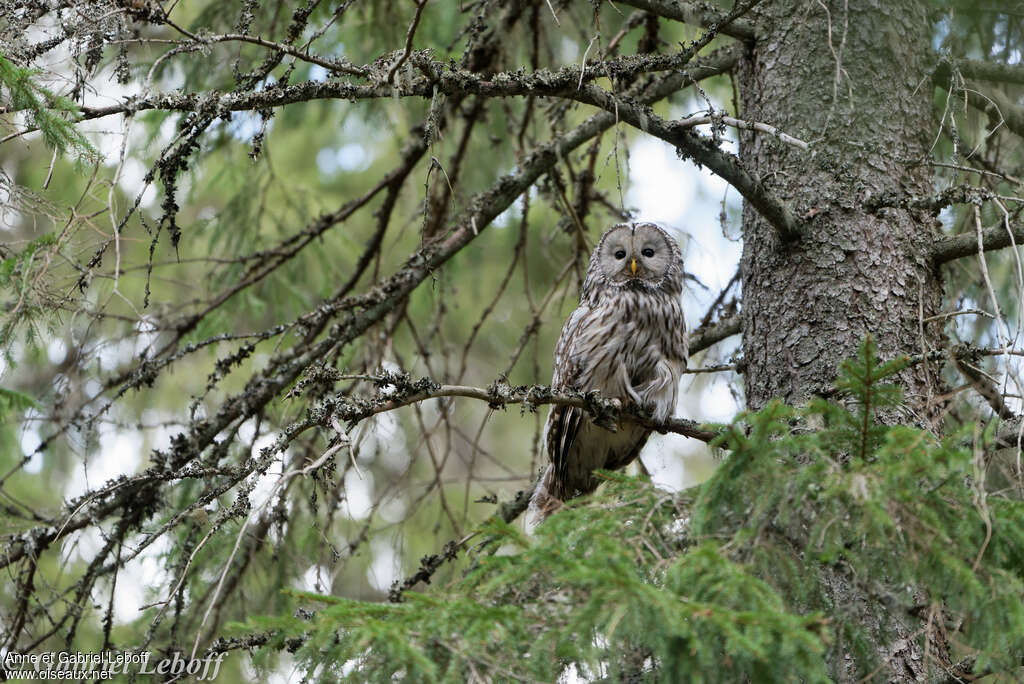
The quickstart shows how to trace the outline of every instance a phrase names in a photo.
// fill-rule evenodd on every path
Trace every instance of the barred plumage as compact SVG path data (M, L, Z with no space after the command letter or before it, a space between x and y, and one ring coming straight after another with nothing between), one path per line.
M603 397L652 409L656 421L670 417L675 404L679 378L687 358L687 340L680 299L683 281L682 255L677 243L668 233L652 223L618 224L603 235L591 257L579 307L568 318L555 347L552 386L556 389L599 390ZM618 469L635 460L648 438L651 430L626 421L614 432L596 426L576 407L552 406L546 424L546 444L550 462L531 500L533 517L542 519L561 501L593 491L599 483L592 473L596 469Z

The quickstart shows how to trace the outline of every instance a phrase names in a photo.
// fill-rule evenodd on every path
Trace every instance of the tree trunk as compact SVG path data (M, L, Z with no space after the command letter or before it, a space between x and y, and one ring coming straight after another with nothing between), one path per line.
M927 247L937 235L938 223L928 213L895 208L869 209L883 197L930 194L929 167L916 163L926 158L933 134L929 53L930 25L924 5L916 0L767 3L758 17L764 29L740 68L743 117L769 123L812 144L810 152L800 151L766 135L742 135L741 158L770 191L789 203L797 216L807 218L804 237L789 244L748 205L744 212L742 262L745 383L748 406L755 410L776 396L796 405L813 395L830 393L840 361L852 357L864 336L871 333L884 360L916 350L941 348L942 324L921 322L938 311L943 291L939 271L928 259ZM914 681L925 676L916 618L895 613L868 590L870 578L853 579L839 566L826 575L824 591L830 601L853 612L884 664L874 681ZM933 423L941 411L934 400L939 388L937 369L919 363L902 374L908 422ZM835 624L837 644L830 658L837 680L856 679L851 643L843 637L843 625Z
M929 261L926 251L939 226L927 212L890 208L870 210L871 203L889 195L930 195L929 166L915 163L926 158L932 132L929 42L931 27L922 4L914 0L833 2L801 4L796 12L786 3L767 4L760 17L765 29L739 70L744 118L767 122L812 143L811 153L792 148L769 136L744 134L741 138L741 157L771 191L790 203L796 216L809 217L804 237L794 243L782 243L775 230L748 206L743 217L744 252L742 257L745 382L748 406L757 409L776 396L794 404L831 389L838 362L851 357L866 334L874 336L883 360L926 347L940 348L942 322L922 323L922 318L937 313L943 291L938 271ZM920 363L902 377L911 422L926 423L939 413L933 399L938 386L936 369Z

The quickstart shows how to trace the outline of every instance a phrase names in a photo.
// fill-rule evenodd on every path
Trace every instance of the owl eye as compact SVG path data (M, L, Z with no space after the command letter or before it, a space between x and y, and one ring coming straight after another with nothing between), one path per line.
M654 249L647 247L649 248L644 248L642 251L642 255L649 258L654 256Z
M615 258L620 260L625 258L626 254L625 250L619 249L614 254Z

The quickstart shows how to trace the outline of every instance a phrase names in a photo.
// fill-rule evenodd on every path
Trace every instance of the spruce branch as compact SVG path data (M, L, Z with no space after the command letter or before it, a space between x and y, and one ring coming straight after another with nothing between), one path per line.
M930 253L932 260L937 264L943 264L961 258L979 254L978 234L974 232L965 232L960 234L938 238L931 246ZM1024 244L1024 224L1018 221L1007 224L1003 223L983 230L981 234L981 246L984 251L991 251Z
M935 80L941 83L944 89L955 71L964 77L988 81L1019 84L1024 84L1024 65L1018 64L997 63L984 60L968 59L956 59L944 58L938 64L935 74Z
M742 319L737 313L716 323L700 327L689 334L689 350L691 355L704 350L726 338L742 332Z
M462 385L439 384L428 377L413 381L407 374L387 372L373 378L374 383L382 388L375 396L366 398L352 398L340 396L325 400L321 410L314 409L315 420L320 423L335 416L347 422L350 429L360 422L375 415L433 399L456 397L470 398L485 402L492 409L504 408L510 405L521 405L532 412L542 405L558 405L579 408L587 412L596 423L613 430L620 420L636 423L663 433L669 432L709 442L718 436L717 432L703 429L694 421L682 418L670 418L662 422L652 420L641 407L623 406L619 401L602 397L597 391L557 391L546 385L514 386L500 380L485 388Z
M745 41L753 41L756 37L756 26L752 21L739 18L728 20L728 15L710 3L701 1L690 2L681 0L622 0L622 4L640 9L660 17L709 29L714 28L720 33Z
M983 93L971 84L964 88L968 104L987 115L992 127L1004 126L1017 135L1024 138L1024 107L1013 103L1010 98L997 89L988 89Z
M343 80L313 81L274 85L258 91L189 93L175 92L128 99L115 105L81 108L82 117L88 120L152 110L224 113L235 111L255 111L322 99L365 100L415 97L431 99L435 90L446 95L477 95L487 97L506 97L530 95L572 98L581 84L603 77L631 79L645 73L679 70L689 65L677 88L731 70L743 53L736 47L723 48L692 64L700 44L669 55L635 55L588 63L583 69L578 65L565 66L557 70L540 69L525 74L518 71L484 75L435 59L428 50L411 53L407 61L419 71L419 76L394 85L377 82L366 84ZM371 65L359 69L371 77L375 73Z

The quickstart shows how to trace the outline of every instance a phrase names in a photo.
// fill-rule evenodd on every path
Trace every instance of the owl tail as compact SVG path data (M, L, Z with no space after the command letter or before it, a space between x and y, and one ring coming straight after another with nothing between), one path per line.
M554 494L558 491L556 473L553 465L549 464L535 487L526 514L525 524L527 532L531 532L551 514L562 505L562 500Z

